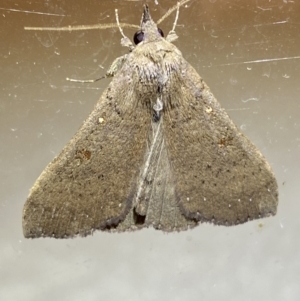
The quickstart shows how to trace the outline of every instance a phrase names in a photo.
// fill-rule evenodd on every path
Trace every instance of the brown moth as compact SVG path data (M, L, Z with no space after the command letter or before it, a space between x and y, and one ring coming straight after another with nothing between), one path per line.
M179 231L194 227L202 222L209 222L219 225L234 225L276 214L278 200L277 183L271 168L259 151L237 128L217 101L204 81L171 42L177 37L173 29L165 39L150 15L146 4L143 14L140 31L135 35L136 47L123 35L122 44L129 47L130 53L115 60L107 75L115 75L88 118L58 156L47 166L34 185L24 206L23 217L24 236L28 238L45 237L66 238L91 234L96 230L123 231L139 229L150 226L165 231Z

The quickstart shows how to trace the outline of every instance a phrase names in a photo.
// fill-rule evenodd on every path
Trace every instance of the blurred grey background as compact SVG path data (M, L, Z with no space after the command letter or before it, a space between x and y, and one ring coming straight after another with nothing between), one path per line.
M139 25L144 3L149 3L153 20L158 20L176 1L169 0L129 1L56 1L2 0L0 4L1 60L0 85L0 188L0 300L133 300L273 300L300 300L299 182L300 162L300 80L300 2L287 0L234 0L222 1L214 0L192 1L181 8L177 30L180 39L174 42L207 83L219 101L235 122L262 152L272 166L279 184L279 202L278 213L275 217L254 221L235 227L218 227L205 223L190 231L167 234L151 229L130 233L116 234L95 232L93 236L68 240L41 239L27 240L23 238L21 220L22 208L31 186L48 163L56 156L86 118L108 83L108 79L92 84L67 83L66 78L93 79L102 76L115 58L127 52L120 44L121 35L117 29L95 30L76 32L43 32L25 31L23 26L65 26L115 22L114 9L118 7L120 21ZM175 17L175 12L160 25L166 35L171 28ZM135 30L124 29L125 34L132 38Z

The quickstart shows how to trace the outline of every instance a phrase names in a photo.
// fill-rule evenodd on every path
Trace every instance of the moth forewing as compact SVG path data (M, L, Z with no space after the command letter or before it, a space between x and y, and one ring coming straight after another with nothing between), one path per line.
M206 84L191 66L184 61L180 69L181 73L187 75L173 96L178 98L179 106L169 110L165 125L166 142L172 167L173 175L175 180L176 194L180 202L180 207L185 216L201 221L208 221L218 224L233 225L245 222L249 220L276 214L278 200L277 183L271 168L259 151L241 132L233 123L217 101Z

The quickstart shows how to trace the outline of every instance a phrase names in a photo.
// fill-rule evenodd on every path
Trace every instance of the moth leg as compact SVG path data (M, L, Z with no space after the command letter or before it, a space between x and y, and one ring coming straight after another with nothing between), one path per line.
M122 56L115 59L109 68L106 73L106 77L113 77L122 67L124 63L127 59L128 54L126 54Z
M169 32L166 38L166 39L168 42L172 42L178 39L178 37L175 31L175 30L177 23L179 15L179 10L180 4L178 1L177 6L177 8L175 20L174 21L172 30Z
M105 78L114 77L116 74L122 67L124 63L127 59L127 54L124 55L115 59L107 71L105 75L99 78L88 80L73 79L68 77L65 79L72 82L89 83L93 83Z

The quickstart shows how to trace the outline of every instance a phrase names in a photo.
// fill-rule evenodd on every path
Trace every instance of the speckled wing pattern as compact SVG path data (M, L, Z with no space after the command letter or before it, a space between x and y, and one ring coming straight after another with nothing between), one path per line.
M164 122L165 126L164 131L169 156L174 178L176 190L176 196L180 203L180 208L186 217L200 221L206 221L224 225L234 225L254 219L276 214L278 200L277 183L271 168L259 151L240 131L233 123L217 101L206 84L193 68L182 58L177 76L179 83L173 102L177 105L166 113Z
M131 206L140 165L143 158L146 144L147 133L146 129L149 125L148 111L137 101L134 87L128 83L128 76L121 71L113 80L98 102L91 114L69 143L65 147L58 157L51 162L40 176L33 187L25 204L23 212L23 229L25 237L35 237L48 236L58 238L71 237L77 235L83 236L91 233L97 229L103 229L115 225L126 216Z

